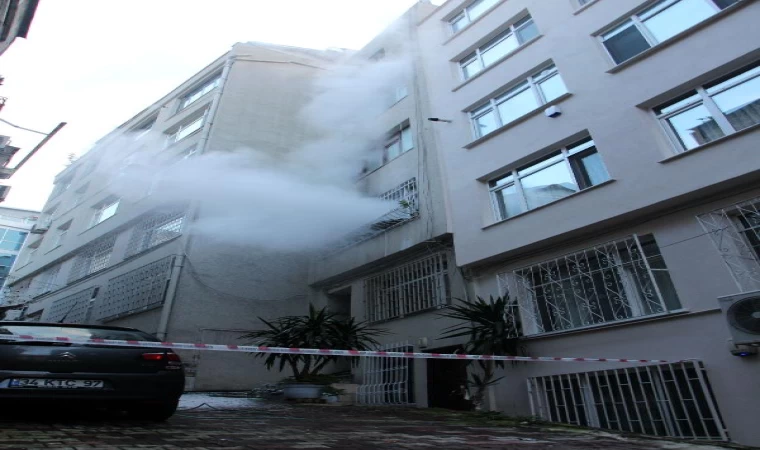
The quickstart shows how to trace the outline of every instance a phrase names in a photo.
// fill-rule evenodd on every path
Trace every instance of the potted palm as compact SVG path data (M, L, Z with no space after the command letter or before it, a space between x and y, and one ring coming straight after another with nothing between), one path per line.
M366 322L358 322L353 318L343 319L330 312L326 308L318 309L310 304L308 314L303 316L286 316L270 321L259 318L266 328L245 334L240 339L247 339L252 345L274 347L298 348L370 350L379 344L374 337L386 332L383 330L370 328ZM287 354L272 354L256 353L255 357L265 358L265 366L271 370L276 366L281 372L288 368L293 375L283 380L283 393L286 398L320 398L324 387L338 380L322 373L329 364L339 358L333 355ZM352 358L352 363L356 362L357 358Z
M440 315L444 317L454 319L461 322L444 329L441 338L467 337L468 341L464 345L466 353L471 354L502 355L516 355L519 350L519 337L521 333L521 327L516 315L509 312L516 306L510 303L509 296L491 298L487 301L479 297L474 301L470 302L466 301L450 306ZM496 368L504 368L504 361L484 360L470 360L468 364L477 363L479 370L475 371L471 370L467 387L473 406L477 410L481 410L487 389L498 382L502 377L496 378Z

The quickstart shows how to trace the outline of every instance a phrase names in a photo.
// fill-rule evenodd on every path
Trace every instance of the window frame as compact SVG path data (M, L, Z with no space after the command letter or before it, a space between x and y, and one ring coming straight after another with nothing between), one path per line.
M202 131L206 123L208 110L204 110L202 114L186 121L175 128L167 137L167 142L166 147L169 147L185 140ZM188 134L178 138L182 132L190 128L194 124L200 122L200 126Z
M623 64L652 49L668 41L677 37L723 11L743 2L739 0L737 2L722 9L717 4L714 0L701 0L715 10L714 14L697 23L690 26L678 32L672 36L660 42L647 27L644 22L680 2L685 0L662 0L649 4L627 17L616 22L602 31L598 33L597 37L607 55L612 63L616 66ZM605 43L608 39L617 35L632 26L635 28L650 47L622 61L617 62Z
M489 67L496 64L486 65L482 57L483 53L487 52L506 40L511 36L515 36L518 46L496 60L498 61L513 53L529 42L536 38L540 33L530 39L522 41L518 32L531 23L535 26L535 22L530 14L526 14L511 23L508 28L500 33L496 36L480 46L463 58L459 60L458 64L460 75L463 81L471 79ZM478 62L480 69L468 77L464 68L472 62Z
M363 171L363 175L366 175L386 165L397 158L398 158L407 153L415 148L415 138L411 128L411 124L406 122L397 126L395 131L387 137L383 144L381 163L375 167L370 167L369 162L365 162L365 166ZM399 153L391 158L389 152L389 148L395 144L398 144L399 148ZM410 135L411 148L406 149L404 147L404 135L407 131ZM377 151L376 149L372 151Z
M675 147L677 154L686 153L698 149L715 141L732 135L757 125L760 123L738 130L733 126L713 98L718 95L743 84L760 77L760 60L749 65L691 89L658 105L651 110L661 127ZM701 105L706 108L723 133L722 137L688 149L670 123L669 119ZM696 97L671 111L664 113L658 111L690 98ZM720 89L708 92L711 88L721 85ZM757 97L760 99L760 92Z
M457 34L478 18L484 16L500 3L502 0L476 0L471 2L459 12L447 20L448 28L452 35ZM490 1L494 2L484 10L481 14L472 17L470 13L473 7L481 3ZM459 19L465 19L466 21L460 28L456 29L454 27L454 23L458 22Z
M527 79L512 84L509 89L497 96L492 98L476 107L469 110L471 129L475 139L479 139L488 135L511 123L515 122L532 111L543 106L557 98L547 101L544 93L541 88L541 84L555 76L559 76L565 87L566 91L563 95L570 93L555 63L553 63L541 69L533 71L533 75L528 76ZM505 124L497 107L514 97L524 92L529 89L531 90L538 106L506 123ZM491 112L495 113L495 121L497 125L493 130L485 134L481 134L476 121Z
M96 207L95 210L90 227L93 227L109 219L117 214L122 199L118 198L111 201L107 201L103 202ZM102 215L105 211L116 204L116 207L113 213L107 217L103 218Z
M533 208L529 207L521 180L540 171L559 164L563 164L578 188L576 192L568 195L573 195L611 180L607 170L607 179L596 184L589 183L583 176L582 170L577 160L593 154L600 154L592 137L587 137L565 146L529 163L515 168L497 177L488 180L488 187L494 219L499 222L518 216L539 208L550 205L567 197L563 197L542 205ZM520 201L521 212L511 216L502 216L498 195L501 191L514 186ZM549 164L544 164L558 156L562 156L560 160ZM508 178L512 179L502 184L496 184L500 181Z
M185 94L180 99L176 112L179 112L184 110L196 103L208 94L216 89L221 85L222 73L218 72L217 74L209 78L194 89ZM198 93L202 93L189 102L187 101ZM208 90L205 89L211 86Z

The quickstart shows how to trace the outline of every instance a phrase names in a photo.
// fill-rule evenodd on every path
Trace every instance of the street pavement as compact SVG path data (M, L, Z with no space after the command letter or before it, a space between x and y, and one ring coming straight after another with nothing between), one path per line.
M718 450L724 447L663 440L574 428L532 424L517 421L493 420L493 416L435 410L395 408L346 407L323 405L294 405L243 398L228 398L192 394L184 396L180 410L169 421L159 424L130 420L116 414L108 415L102 412L76 412L52 409L19 415L12 411L0 411L0 450L42 448L90 450L205 449L433 449L439 450L460 449L672 449Z

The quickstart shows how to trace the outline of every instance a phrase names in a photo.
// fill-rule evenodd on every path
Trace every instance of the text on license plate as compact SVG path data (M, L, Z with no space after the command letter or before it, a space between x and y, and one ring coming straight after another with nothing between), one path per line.
M103 388L104 382L101 380L83 380L61 379L20 378L16 379L11 379L10 382L9 387L14 388L41 388L86 389L98 389Z

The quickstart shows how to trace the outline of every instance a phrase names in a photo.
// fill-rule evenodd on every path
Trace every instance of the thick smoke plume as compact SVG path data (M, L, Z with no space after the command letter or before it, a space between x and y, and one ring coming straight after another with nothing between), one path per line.
M232 152L207 148L205 153L180 161L156 164L156 155L162 151L164 135L143 136L139 141L148 143L141 151L134 152L135 140L131 135L113 140L100 151L100 166L119 170L112 185L116 194L129 201L145 201L160 204L196 201L203 212L192 226L193 232L208 235L231 243L281 251L317 250L335 243L343 236L371 222L398 205L368 197L356 189L356 181L367 159L382 146L383 135L389 130L381 128L379 119L392 103L394 91L409 78L404 61L389 61L360 66L344 65L317 79L314 86L315 96L302 109L301 118L317 137L300 147L278 154L254 148L240 148Z

